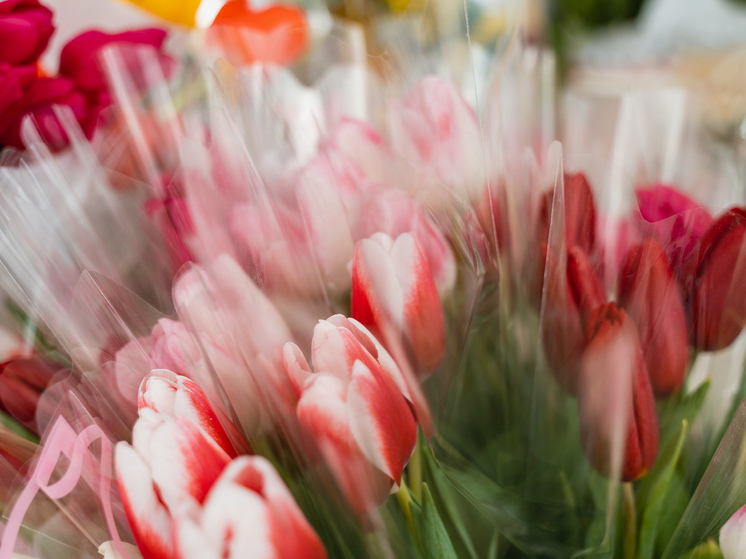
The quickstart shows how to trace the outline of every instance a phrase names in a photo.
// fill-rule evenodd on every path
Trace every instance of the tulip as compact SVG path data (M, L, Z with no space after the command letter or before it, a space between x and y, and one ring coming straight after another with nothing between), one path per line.
M577 246L590 255L595 248L596 234L596 212L593 194L586 177L581 172L572 175L564 174L564 234L567 250ZM546 192L541 200L539 215L539 239L543 242L549 242L550 223L557 217L552 215L553 210L554 190L550 189Z
M225 470L210 491L204 504L196 514L179 518L175 527L176 556L180 559L236 559L249 557L259 559L326 559L326 553L320 540L307 521L280 477L267 459L256 456L243 456L234 460Z
M621 466L621 478L625 481L632 481L645 475L653 465L658 451L659 439L655 403L636 328L625 312L614 303L606 303L591 313L586 327L587 345L581 361L578 380L578 400L582 448L592 466L605 475L612 474L618 459Z
M746 292L743 280L746 269L746 256L743 252L746 232L746 210L739 208L733 208L717 219L707 231L702 239L696 259L696 271L691 294L691 319L692 323L691 340L696 348L706 350L718 350L726 347L734 341L746 323Z
M270 288L310 295L317 294L322 286L338 291L349 287L349 274L346 267L352 256L353 242L342 198L334 185L330 183L308 180L300 183L297 189L297 206L277 203L271 209L251 203L242 204L233 209L229 221L229 227L236 247L247 256L251 272L260 278Z
M662 246L656 241L651 239L641 244L631 246L625 257L619 279L619 303L636 324L653 390L656 396L665 397L681 387L685 377L688 358L687 328L684 307L678 284Z
M67 145L68 138L53 110L53 105L66 105L72 111L73 115L82 126L88 116L84 96L76 90L73 83L65 78L37 78L35 67L12 68L0 62L0 146L12 146L20 149L24 147L21 137L21 126L23 118L27 115L33 117L43 140L53 149L58 149Z
M400 159L396 158L391 148L378 131L366 122L347 117L343 117L330 132L326 146L328 151L342 154L359 169L370 184L383 184L395 186L399 188L406 188L408 175L406 167Z
M45 49L54 30L52 11L35 0L7 0L0 3L0 49L0 64L6 63L15 66L34 65Z
M746 554L746 505L737 511L722 527L719 534L719 546L724 559L742 559Z
M387 234L379 233L356 244L352 268L352 316L368 327L386 344L396 343L390 336L400 334L417 369L424 373L432 372L441 361L445 350L445 326L443 312L435 283L427 258L414 236L408 233L402 234L394 241Z
M136 339L122 346L116 353L114 359L115 378L120 392L131 402L136 402L140 384L152 369L166 369L190 378L201 378L199 371L201 356L200 351L188 330L182 322L164 318L159 320L149 336Z
M124 509L137 544L145 559L174 558L174 547L171 537L173 516L189 514L199 509L213 484L230 460L229 455L204 431L185 417L167 415L145 407L140 410L133 432L133 446L125 442L118 443L116 449L116 472Z
M564 248L552 246L559 240L549 238L551 224L561 216L553 216L554 200L554 189L548 190L541 199L539 210L537 236L537 243L541 249L531 272L532 282L530 288L537 300L541 299L544 277L546 256L549 251L570 250L577 246L591 259L595 254L596 244L596 213L593 193L587 180L581 172L576 175L564 175L564 214L563 218L564 230Z
M55 375L61 371L61 366L46 362L36 355L24 358L13 359L0 365L0 408L35 433L40 433L40 429L36 419L40 409L49 414L54 413L55 407L41 397L52 381Z
M267 412L292 412L292 394L283 366L283 346L293 336L278 310L257 285L248 277L235 260L226 255L221 255L205 266L194 266L178 277L174 285L174 299L178 312L200 343L214 371L214 376L202 358L194 362L197 379L212 380L216 376L230 401L245 433L253 434L259 429L266 426Z
M402 104L394 107L389 121L394 150L418 170L419 189L424 189L436 204L443 201L443 194L449 191L452 195L472 201L477 200L484 186L486 165L477 116L451 81L430 75L415 84L407 94ZM444 184L449 190L443 190Z
M143 381L139 391L138 404L139 409L148 408L156 412L187 419L194 425L198 426L204 433L214 440L221 449L231 458L236 457L236 451L224 425L228 428L236 441L240 435L233 425L223 414L218 414L211 405L206 395L198 385L187 377L181 376L167 370L153 370Z
M243 66L258 62L271 63L282 65L289 65L302 55L308 43L308 24L303 10L291 4L280 4L272 5L262 10L253 10L245 0L229 0L222 7L213 22L208 35L221 46L230 62L237 66Z
M413 451L416 440L417 422L407 397L409 389L400 372L393 369L390 357L380 352L367 330L355 321L336 316L319 322L314 331L312 346L313 373L299 348L291 343L285 344L284 353L286 370L298 396L297 415L302 426L314 439L357 512L364 512L380 502L390 483L400 483L403 469Z
M585 324L592 311L606 302L606 295L602 284L584 251L578 247L574 247L567 254L565 273L555 280L550 280L545 291L545 301L541 329L543 346L550 370L563 388L573 394L577 391L578 366L585 347Z
M637 188L636 193L640 213L644 221L640 226L642 236L652 235L664 248L671 267L686 290L690 287L696 261L692 256L696 254L700 242L713 220L708 211L698 203L672 187L659 184L645 189Z
M80 122L87 137L91 137L96 126L100 111L109 106L111 102L107 84L99 60L101 49L112 44L142 45L151 47L159 51L166 37L166 32L160 29L150 28L128 31L116 34L110 34L95 30L85 32L75 37L63 47L60 56L59 74L73 82L77 91L81 92L85 97L86 109L86 118ZM166 62L166 57L162 54L160 62Z
M362 204L358 218L353 229L353 234L356 241L371 237L376 233L384 233L393 238L405 233L412 233L426 257L439 293L442 297L452 289L456 279L456 265L452 250L445 237L436 224L419 206L413 198L398 188L371 188Z

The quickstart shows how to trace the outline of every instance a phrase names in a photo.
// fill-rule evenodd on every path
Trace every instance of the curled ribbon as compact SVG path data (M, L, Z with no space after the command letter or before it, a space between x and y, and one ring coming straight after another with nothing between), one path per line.
M0 559L11 559L23 520L36 495L41 490L49 499L57 500L69 495L74 489L83 474L83 462L87 453L93 453L88 449L92 443L100 439L101 443L99 486L99 495L109 533L114 543L115 548L121 557L128 557L117 531L112 510L110 491L111 487L112 449L111 442L98 425L90 425L78 434L61 415L55 423L31 475L10 514L0 545ZM62 477L56 482L50 485L50 480L62 454L69 459L70 465Z

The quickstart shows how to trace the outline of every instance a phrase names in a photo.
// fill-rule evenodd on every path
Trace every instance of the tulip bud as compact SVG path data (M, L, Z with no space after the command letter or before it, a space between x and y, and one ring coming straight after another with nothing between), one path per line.
M740 559L746 556L746 505L737 511L722 527L719 534L719 545L724 559Z
M227 432L205 394L199 386L187 377L181 376L167 370L153 370L143 381L139 390L138 405L140 409L149 408L157 412L185 418L198 427L207 435L212 438L225 453L232 458L236 456L236 451ZM225 418L223 423L234 433L234 440L240 437L234 426Z
M588 343L580 364L578 398L582 447L591 465L606 476L613 473L615 464L621 463L621 478L625 481L632 481L645 475L653 465L658 452L659 438L655 404L636 328L625 312L613 303L608 303L594 310L589 319L586 331Z
M236 459L228 466L212 488L204 504L194 516L178 518L174 532L178 559L271 557L279 559L326 559L326 553L320 540L307 521L282 480L269 461L259 456L243 456Z
M362 514L384 501L392 483L400 483L402 473L416 442L417 421L413 409L420 409L416 403L410 404L410 392L401 372L392 368L391 359L360 324L335 315L315 327L312 344L313 372L299 348L291 343L286 344L284 351L286 369L298 398L297 414L300 422L316 443L353 508Z
M389 337L389 332L401 334L414 364L420 372L430 373L439 365L445 350L445 328L444 317L433 275L424 253L415 237L409 233L402 234L394 241L387 235L380 233L356 243L353 260L352 281L352 315L364 325L370 327L383 343L396 343Z
M595 245L596 219L596 212L593 194L587 179L583 173L577 173L572 175L564 174L564 214L565 237L568 250L577 245L590 255ZM545 193L541 201L539 217L539 239L544 242L548 241L552 214L554 192L552 188Z
M637 326L647 369L654 393L660 397L668 396L683 384L688 358L687 328L683 303L679 287L662 246L656 240L652 240L630 247L623 263L619 280L619 302Z
M734 341L746 323L746 285L743 280L746 275L746 256L743 252L746 232L746 210L739 208L733 208L720 217L706 232L701 242L697 258L696 271L691 298L692 341L696 348L707 350L717 350L728 346Z
M593 255L595 244L596 214L593 194L586 178L582 173L564 176L564 230L565 250L570 250L577 246L589 256ZM553 214L554 188L546 191L540 202L537 230L538 258L530 272L531 284L528 289L538 301L542 295L547 253L552 250L560 250L562 247L550 246L549 232L553 219L558 219Z
M550 369L562 387L572 393L576 392L578 367L585 345L585 323L592 310L606 302L605 291L586 254L581 248L575 247L567 253L566 274L558 281L550 281L546 288L544 311L542 323L542 342Z

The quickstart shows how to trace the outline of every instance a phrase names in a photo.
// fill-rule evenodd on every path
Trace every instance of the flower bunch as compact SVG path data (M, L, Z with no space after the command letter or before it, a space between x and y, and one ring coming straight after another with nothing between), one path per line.
M746 311L742 258L746 221L741 199L726 195L728 205L702 204L689 182L636 176L637 160L628 166L637 188L620 188L555 143L551 53L517 42L471 70L474 92L459 83L440 50L424 39L417 54L396 50L403 31L376 34L403 74L374 71L357 27L288 6L252 7L236 0L226 3L207 33L193 32L183 51L164 53L162 31L146 30L111 36L89 31L64 47L58 78L40 78L36 63L51 33L51 13L34 1L13 0L0 6L21 48L12 51L14 68L33 68L33 81L67 80L83 104L85 119L57 118L58 142L35 120L50 150L37 140L0 172L0 283L15 301L12 318L25 333L29 347L16 336L0 369L0 476L3 537L0 556L147 558L216 557L488 557L583 555L674 558L715 549L716 528L727 559L738 553L742 512L725 522L746 500L746 485L736 473L742 463L746 407L737 407L743 384L718 422L720 369L741 372ZM102 107L111 105L111 119L90 144L83 139ZM192 13L169 14L165 4L157 12L191 25ZM340 43L354 50L351 63L336 60ZM208 60L215 50L235 65Z
M22 120L28 115L32 117L43 140L55 150L67 145L68 138L53 109L54 105L68 106L88 139L93 135L100 112L111 104L108 89L99 65L98 52L108 44L123 43L161 48L166 35L165 31L153 28L116 34L109 34L98 31L85 32L75 37L63 47L60 57L58 74L52 78L37 65L54 31L52 11L37 0L5 0L0 5L0 27L3 37L0 53L0 145L24 148L21 131Z

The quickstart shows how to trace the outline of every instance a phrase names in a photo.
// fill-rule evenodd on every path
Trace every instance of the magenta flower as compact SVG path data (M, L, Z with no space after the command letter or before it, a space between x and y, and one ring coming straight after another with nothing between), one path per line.
M42 138L52 149L58 149L67 144L68 139L53 110L54 105L68 106L77 120L82 126L87 120L85 97L75 89L73 82L65 78L36 78L36 68L29 66L12 68L6 64L0 64L0 146L24 147L20 135L20 129L24 116L29 115L35 120Z
M5 63L18 66L35 64L47 45L54 30L52 11L35 0L7 0L0 3L0 64Z

